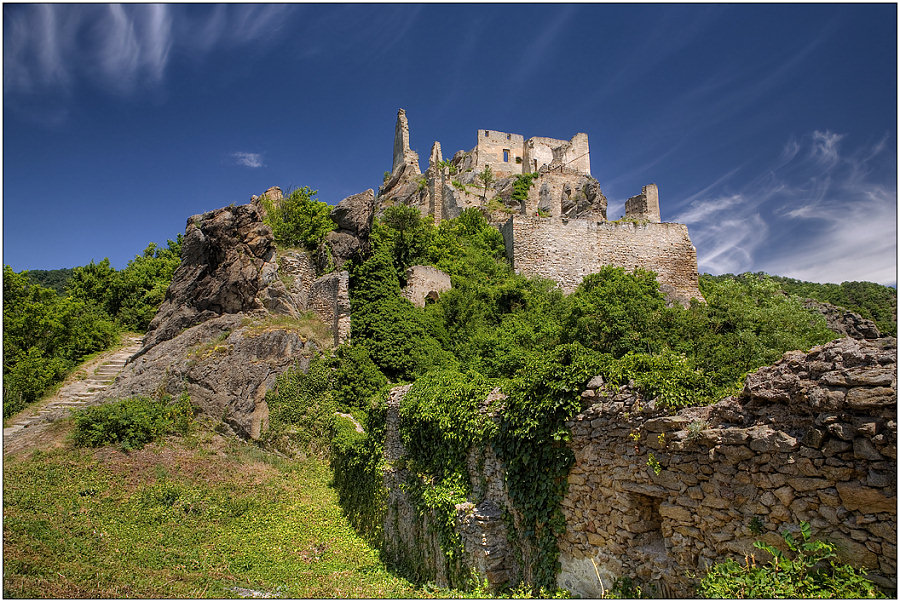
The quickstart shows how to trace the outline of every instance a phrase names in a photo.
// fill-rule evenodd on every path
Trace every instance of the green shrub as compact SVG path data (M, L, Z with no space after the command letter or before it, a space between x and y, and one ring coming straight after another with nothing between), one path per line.
M527 198L529 190L533 184L535 178L536 178L540 175L536 172L517 175L513 184L513 193L511 198L521 201L525 201Z
M125 450L137 449L168 434L186 435L194 414L188 394L184 393L174 402L167 396L157 399L138 396L98 406L86 408L76 413L74 420L75 427L73 436L75 445L82 447L98 447L111 444L118 444Z
M340 504L352 526L372 543L381 544L386 494L383 481L384 404L385 400L382 395L367 414L364 433L358 433L351 421L338 417L332 444L331 465L334 475L333 482Z
M705 598L739 598L760 599L783 598L877 598L885 597L872 582L865 578L864 571L836 561L835 546L829 543L811 539L809 524L802 522L799 531L799 540L787 529L781 534L790 553L785 553L773 546L758 541L753 545L773 556L766 565L757 566L754 558L742 565L731 559L712 565L698 587L698 595Z
M335 402L340 410L347 411L354 409L367 409L369 399L388 385L388 380L372 360L366 348L360 345L352 345L347 344L339 346L336 352L333 361L336 365L332 378L332 389Z
M63 298L54 291L32 283L25 272L16 273L8 266L4 266L3 283L3 374L4 418L40 398L51 386L59 382L77 362L89 354L107 348L118 339L118 329L106 313L94 303L69 296Z
M331 390L332 370L326 357L318 356L310 362L307 372L297 367L290 368L276 378L275 387L267 392L265 397L269 411L269 429L260 437L263 442L287 455L310 454L324 459L328 458L334 431L336 406Z
M302 246L313 251L324 239L326 234L335 229L336 225L330 217L330 205L315 199L317 193L306 186L294 190L287 196L277 200L271 200L266 197L262 200L266 213L265 221L272 229L276 243L288 247Z

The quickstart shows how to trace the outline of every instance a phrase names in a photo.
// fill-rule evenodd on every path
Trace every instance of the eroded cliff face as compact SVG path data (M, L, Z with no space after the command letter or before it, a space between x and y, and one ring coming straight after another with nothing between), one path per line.
M184 329L218 316L258 310L267 310L290 315L295 312L290 303L284 284L279 280L275 245L270 228L262 222L262 216L256 204L226 207L188 218L182 245L182 262L174 275L163 302L151 323L145 338L144 353L159 343L171 339Z
M151 325L142 348L103 396L107 399L162 393L177 395L187 391L194 405L213 420L221 420L241 437L258 438L266 431L269 417L264 395L281 372L296 364L304 370L315 350L330 347L349 338L349 278L346 270L320 274L312 256L302 251L278 252L270 228L263 223L261 204L254 202L246 205L226 207L189 218L186 227L181 264ZM280 196L280 190L270 189L264 194ZM344 218L344 227L352 222Z
M807 520L815 537L835 542L840 558L868 570L869 577L885 588L896 589L897 419L896 370L896 339L858 340L843 338L805 352L787 352L783 359L748 376L742 393L706 407L688 408L672 415L627 387L606 387L598 376L582 394L584 410L568 422L575 462L568 475L568 491L561 504L567 530L557 539L561 557L558 584L580 597L600 597L620 576L635 579L664 597L692 597L695 585L688 572L701 576L709 565L729 557L741 561L750 553L765 562L753 541L783 545L779 532ZM516 537L501 518L511 507L505 484L505 467L488 446L469 451L472 494L467 504L458 504L456 525L465 547L464 561L493 585L528 577L530 566L519 564ZM389 551L423 563L426 572L445 578L453 568L440 552L430 526L434 517L417 516L401 488L404 450L399 439L396 409L407 387L393 390L388 409L385 482L390 502L384 528Z

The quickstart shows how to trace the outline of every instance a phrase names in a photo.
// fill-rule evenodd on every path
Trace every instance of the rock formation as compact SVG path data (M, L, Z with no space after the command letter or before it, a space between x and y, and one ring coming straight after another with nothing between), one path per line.
M856 313L841 307L807 298L803 304L806 308L820 313L825 317L828 328L842 336L858 339L873 339L880 338L881 334L873 321L864 318Z
M175 273L158 312L151 322L145 340L144 353L159 343L171 339L184 329L220 315L266 309L279 313L292 314L285 287L279 279L275 245L270 228L263 223L256 204L249 204L222 208L189 218L182 245L182 261Z
M337 229L327 234L325 240L316 253L316 262L320 273L332 268L341 269L348 260L361 259L370 251L369 235L373 222L375 210L375 198L373 189L369 189L341 200L331 211L331 218L337 225Z
M213 419L222 420L241 436L256 438L266 431L268 412L263 396L278 374L297 362L305 364L315 351L350 339L348 273L343 270L320 275L311 256L303 251L287 251L279 255L270 228L263 223L259 197L248 205L227 207L189 218L182 247L182 262L176 272L140 350L105 395L108 399L165 392L175 396L186 390L191 396L192 403ZM347 200L336 211L341 232L352 238L367 237L371 222L372 190ZM264 195L277 199L281 190L271 187Z

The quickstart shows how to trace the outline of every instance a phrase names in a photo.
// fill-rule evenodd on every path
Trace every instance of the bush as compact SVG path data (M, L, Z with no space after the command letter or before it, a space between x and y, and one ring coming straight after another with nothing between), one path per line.
M137 449L168 434L185 435L188 431L194 414L188 394L184 393L175 402L168 396L157 399L138 396L98 406L86 408L76 413L74 420L75 428L73 436L75 445L81 447L99 447L111 444L118 444L125 450Z
M288 247L304 247L309 250L315 250L324 239L326 234L335 229L336 225L330 217L331 206L315 199L317 193L306 186L293 190L288 196L273 201L264 196L262 200L266 215L264 220L272 229L276 243Z
M766 565L757 566L754 559L747 559L746 564L742 565L731 559L712 565L698 587L698 595L705 598L747 598L756 599L789 598L877 598L885 597L872 582L865 578L865 572L835 561L834 545L826 542L811 539L809 524L804 522L800 526L800 541L796 540L793 534L787 530L781 533L790 554L757 540L754 545L773 557Z
M290 368L277 377L274 389L267 392L265 397L269 411L269 428L262 436L262 440L281 452L292 456L307 453L324 459L328 458L334 433L336 405L330 389L332 372L327 359L322 356L318 356L310 362L306 373L299 367Z
M3 291L3 375L4 417L10 416L41 397L50 387L61 380L75 364L88 354L107 348L118 339L117 327L105 312L92 303L70 297L61 297L54 291L32 283L25 272L16 273L8 266L4 266Z

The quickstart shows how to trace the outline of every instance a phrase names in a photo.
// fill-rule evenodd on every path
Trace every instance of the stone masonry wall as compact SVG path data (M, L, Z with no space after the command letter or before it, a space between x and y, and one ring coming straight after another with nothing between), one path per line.
M426 300L435 301L439 298L440 294L452 288L451 279L448 274L431 266L415 265L408 268L406 272L406 285L401 292L402 296L418 307L425 307Z
M345 341L349 341L350 331L349 273L345 271L328 274L317 279L311 285L308 297L308 309L312 311L321 319L330 326L334 335L334 342L336 346Z
M502 510L510 506L503 476L506 472L490 446L470 449L467 455L467 470L472 491L468 501L456 505L456 529L463 543L463 557L452 564L440 548L439 535L433 525L435 519L429 512L418 514L414 504L400 486L412 476L405 467L406 450L401 440L399 406L411 385L393 387L388 397L386 419L384 484L387 491L386 509L384 523L384 549L388 557L441 586L465 586L471 567L494 588L519 580L520 569L509 548L507 529ZM495 399L503 399L503 394L495 390L485 401L485 408ZM454 582L454 574L464 580Z
M507 253L517 273L548 278L556 281L567 294L573 292L585 275L597 272L604 265L618 266L630 271L639 268L656 271L662 292L671 300L687 306L691 298L702 299L698 284L696 251L691 243L686 225L671 223L617 223L575 219L563 220L515 215L501 228L507 248Z
M840 559L867 569L869 578L889 591L896 588L897 422L896 339L858 340L843 338L805 352L787 352L781 360L748 376L742 393L706 407L689 408L672 415L626 387L608 387L596 376L582 394L584 410L568 423L575 460L568 477L568 491L561 504L567 529L559 538L560 562L557 584L579 597L601 597L619 577L628 577L662 597L692 597L696 582L688 573L701 577L708 566L730 557L742 563L751 554L759 565L768 559L752 543L759 540L784 548L780 533L809 521L814 537L834 542ZM528 579L529 567L518 565L502 515L512 509L505 485L505 468L488 447L469 451L470 502L457 505L457 527L465 546L464 562L495 586ZM385 523L385 548L398 560L415 563L443 585L451 573L427 514L419 515L399 486L408 476L402 466L405 453L399 434L399 404L410 385L393 388L388 404L385 450L388 502ZM496 390L485 401L485 407L504 396ZM651 455L661 470L652 469Z
M562 504L568 529L559 541L562 568L557 583L578 596L599 597L620 575L657 585L657 594L673 597L693 595L686 570L702 575L706 567L727 557L743 562L745 555L756 554L757 562L768 560L752 545L757 539L784 547L779 532L807 520L815 537L836 543L840 557L869 571L869 577L887 589L896 588L896 338L867 341L842 339L806 352L788 352L780 362L749 375L743 393L706 408L693 408L668 417L654 410L653 404L626 390L588 389L582 397L592 405L570 422L575 463L569 474L569 490ZM647 465L651 453L662 468L658 475Z

